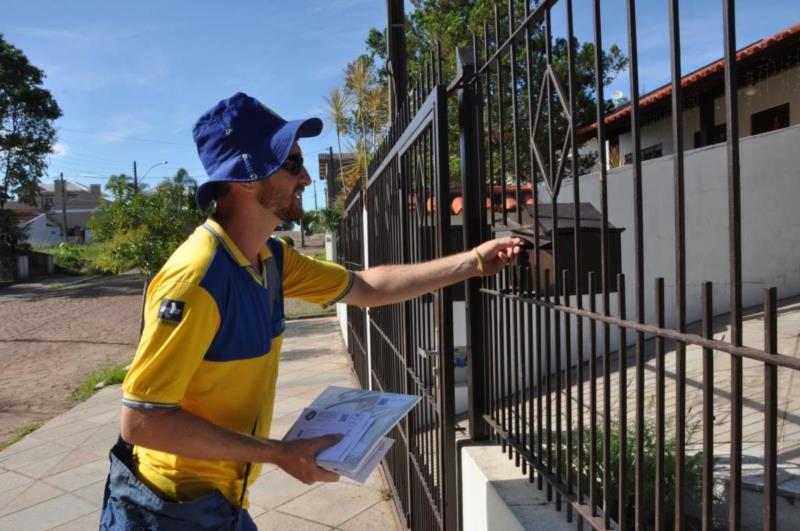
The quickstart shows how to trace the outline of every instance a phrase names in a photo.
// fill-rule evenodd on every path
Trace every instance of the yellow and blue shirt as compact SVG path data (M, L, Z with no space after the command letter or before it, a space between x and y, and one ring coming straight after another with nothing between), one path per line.
M259 253L262 272L256 271L214 218L210 218L179 247L152 281L147 292L144 329L134 360L123 385L123 404L136 408L182 408L226 429L246 433L267 437L270 430L284 323L283 297L292 297L313 303L332 304L348 293L353 281L353 274L339 265L303 256L277 238L271 238ZM193 459L135 446L134 460L137 476L152 488L173 500L191 500L218 489L233 503L238 503L245 469L245 463ZM261 465L253 464L249 484L259 476Z

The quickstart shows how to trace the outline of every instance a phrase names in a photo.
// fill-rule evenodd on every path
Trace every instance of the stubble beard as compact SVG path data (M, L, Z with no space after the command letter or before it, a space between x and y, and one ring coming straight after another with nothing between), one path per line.
M301 204L296 207L294 195L297 190L293 190L291 195L286 198L280 197L267 178L260 189L257 199L262 206L267 209L274 209L274 213L281 219L283 223L296 222L300 222L304 212Z

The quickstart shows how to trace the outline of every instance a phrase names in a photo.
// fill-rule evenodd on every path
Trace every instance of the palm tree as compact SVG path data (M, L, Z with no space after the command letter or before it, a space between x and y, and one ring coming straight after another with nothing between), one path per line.
M337 139L339 166L339 178L343 180L343 168L341 144L341 135L345 134L347 129L347 113L350 111L351 101L348 95L339 87L334 87L325 98L328 105L328 112L329 118L335 126Z
M356 108L356 114L355 118L359 129L359 141L365 150L367 145L367 128L366 121L368 93L373 80L372 66L370 60L366 57L360 57L349 66L346 72L346 87L351 91L355 98Z

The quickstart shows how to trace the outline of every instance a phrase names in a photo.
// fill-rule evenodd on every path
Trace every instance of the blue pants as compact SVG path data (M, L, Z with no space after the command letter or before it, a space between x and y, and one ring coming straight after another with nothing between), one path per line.
M256 526L248 513L228 501L219 491L215 491L195 500L187 502L168 502L163 500L139 480L131 470L131 447L120 440L110 452L110 470L106 486L100 525L100 530L182 531L189 529L196 530L257 531Z

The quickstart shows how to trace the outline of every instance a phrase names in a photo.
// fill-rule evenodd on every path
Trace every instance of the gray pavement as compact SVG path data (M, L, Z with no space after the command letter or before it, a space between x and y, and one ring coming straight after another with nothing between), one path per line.
M81 531L97 528L108 464L107 452L116 440L118 430L120 386L111 386L100 391L87 401L49 421L38 430L0 453L0 531L59 529ZM274 466L267 466L250 492L250 511L260 530L319 530L330 529L353 530L379 529L388 531L402 529L385 480L379 468L363 486L347 480L332 484L304 485ZM271 437L280 439L306 404L328 385L356 386L335 318L324 318L288 322L282 357Z

